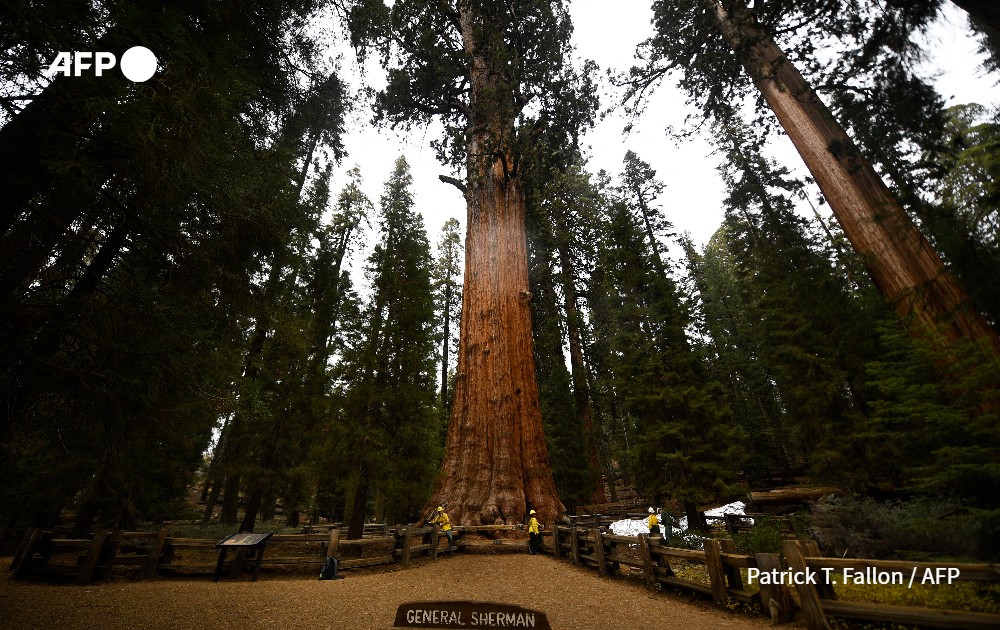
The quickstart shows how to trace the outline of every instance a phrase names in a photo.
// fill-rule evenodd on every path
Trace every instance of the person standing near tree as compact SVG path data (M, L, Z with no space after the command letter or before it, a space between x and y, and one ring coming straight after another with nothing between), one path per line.
M530 515L530 519L528 524L529 540L529 554L534 555L539 553L541 540L539 523L536 517L536 511L532 509L529 513Z
M449 555L454 555L453 538L453 532L449 517L442 506L438 506L436 512L435 518L426 522L429 524L434 524L438 525L443 533L447 536Z
M649 535L659 535L660 533L659 521L653 507L649 507L648 510L649 515L648 519Z

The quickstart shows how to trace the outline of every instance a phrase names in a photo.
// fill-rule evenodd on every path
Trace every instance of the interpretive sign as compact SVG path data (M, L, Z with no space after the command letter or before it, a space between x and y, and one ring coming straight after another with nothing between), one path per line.
M213 582L219 580L229 549L241 549L248 550L251 555L256 557L252 574L252 581L256 581L259 573L266 541L272 536L273 532L261 533L251 533L242 532L235 533L216 543L216 548L221 549L213 578ZM231 574L236 574L241 568L244 554L240 553L233 561L234 565Z
M394 627L401 628L467 628L488 629L531 628L539 630L552 630L544 613L510 605L482 602L457 601L459 602L431 602L403 603L397 610Z
M216 547L228 546L229 547L238 547L243 546L250 547L254 547L261 543L272 535L272 531L267 533L234 533L216 544Z

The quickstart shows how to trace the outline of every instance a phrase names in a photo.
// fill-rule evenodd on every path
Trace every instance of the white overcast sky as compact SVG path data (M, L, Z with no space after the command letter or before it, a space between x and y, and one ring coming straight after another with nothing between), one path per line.
M725 193L716 169L718 162L707 141L697 139L679 144L665 135L667 125L681 126L686 112L682 95L667 81L658 90L631 135L623 137L624 118L611 114L583 138L589 149L588 169L595 174L600 168L617 175L627 150L633 150L653 167L667 188L659 202L678 232L689 232L696 244L704 245L722 221L721 201ZM347 181L342 173L355 164L360 165L368 195L376 205L395 158L405 154L413 170L415 209L423 215L432 245L437 243L442 224L452 216L465 223L465 201L456 188L437 179L448 171L436 161L428 143L436 134L434 127L403 135L371 126L371 112L360 99L345 139L348 156L335 174L332 189L335 195ZM569 3L574 29L573 39L577 56L595 60L601 68L624 69L632 65L636 45L652 34L650 0L616 0L612 5L598 0L575 0ZM965 14L950 3L945 3L945 17L933 30L927 45L937 77L937 86L950 105L971 102L987 105L997 104L996 77L985 77L978 69L981 60L975 55L975 42L967 28ZM802 176L806 173L790 142L783 138L772 147L776 159ZM364 81L376 88L383 86L384 78L376 63L369 63ZM361 86L349 53L342 61L345 76L354 90Z

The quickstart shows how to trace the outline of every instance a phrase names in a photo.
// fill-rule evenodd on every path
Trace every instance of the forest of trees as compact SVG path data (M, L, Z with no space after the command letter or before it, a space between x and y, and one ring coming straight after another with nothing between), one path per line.
M744 496L749 489L806 479L872 497L935 497L995 529L1000 520L1000 111L988 102L948 106L920 70L919 36L948 4L937 0L880 3L718 0L652 0L654 36L638 46L635 68L601 69L574 56L566 1L281 0L274 2L17 2L0 12L0 525L133 526L186 515L192 487L205 501L202 514L248 531L274 517L343 520L358 537L367 519L415 523L433 506L446 503L455 523L518 523L534 508L546 523L582 505L615 501L618 487L632 486L651 503L676 502L694 519L700 506ZM617 172L591 171L582 139L605 107L620 107L638 120L651 93L677 85L692 107L685 133L706 136L719 157L725 221L704 246L675 231L669 177L629 150ZM372 125L442 129L431 143L445 170L440 186L460 190L469 208L465 220L429 226L414 208L410 166L402 155L388 174L352 169L336 180L356 91L326 53L346 44L385 67L389 81L370 101ZM159 53L159 72L143 84L116 74L48 77L46 69L59 50L123 50L138 40ZM993 78L1000 79L1000 25L988 2L954 2L966 11ZM800 180L766 151L777 134L791 136L811 176ZM378 200L364 193L364 180L385 181ZM614 90L618 100L599 102L600 86Z

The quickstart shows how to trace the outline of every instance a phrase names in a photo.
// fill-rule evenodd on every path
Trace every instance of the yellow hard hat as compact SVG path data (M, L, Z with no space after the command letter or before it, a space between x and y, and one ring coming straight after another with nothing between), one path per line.
M536 512L536 511L532 509L531 511L530 509L530 514L535 514Z
M443 511L443 507L442 506L438 506L437 509L437 511Z

